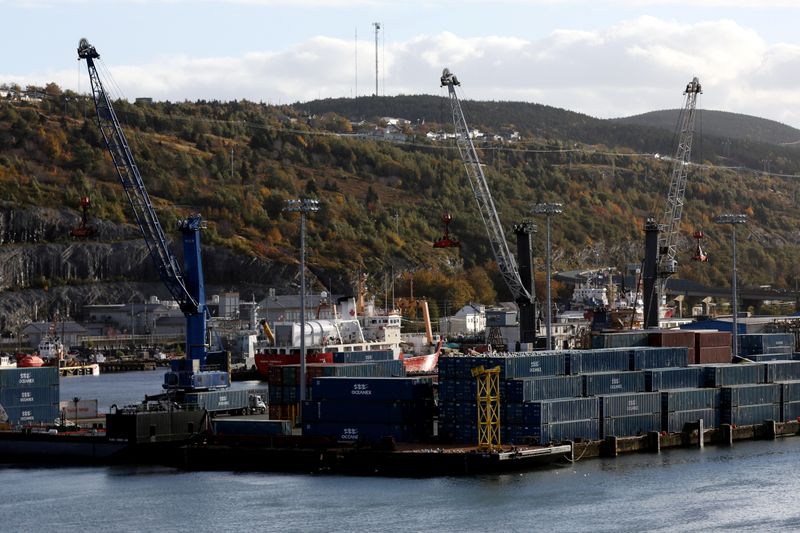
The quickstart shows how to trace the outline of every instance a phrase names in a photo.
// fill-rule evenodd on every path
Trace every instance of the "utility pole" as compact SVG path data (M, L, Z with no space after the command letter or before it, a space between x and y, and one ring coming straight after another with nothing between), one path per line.
M379 31L381 28L381 22L375 22L373 23L375 34L375 91L374 96L378 97L379 93L379 55L378 51L379 41Z
M738 355L738 306L737 283L737 263L736 240L736 225L747 223L747 216L744 214L723 214L715 217L715 222L719 224L727 224L731 225L732 231L732 254L733 258L732 271L732 354L735 359Z
M552 325L552 304L551 281L551 220L552 216L562 213L562 204L558 203L540 203L535 205L533 210L534 214L545 215L546 219L546 299L546 350L553 350Z

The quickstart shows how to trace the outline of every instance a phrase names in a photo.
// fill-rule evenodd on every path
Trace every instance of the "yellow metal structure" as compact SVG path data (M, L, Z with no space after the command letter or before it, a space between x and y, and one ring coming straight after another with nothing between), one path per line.
M500 395L499 391L500 375L500 365L488 370L482 366L472 369L472 375L476 378L477 386L477 400L478 414L477 418L478 432L478 451L490 452L500 448Z

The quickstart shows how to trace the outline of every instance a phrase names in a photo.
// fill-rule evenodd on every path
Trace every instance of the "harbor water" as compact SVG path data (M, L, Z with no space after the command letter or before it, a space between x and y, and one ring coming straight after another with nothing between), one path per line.
M800 489L800 477L793 474L800 461L800 437L775 441L739 441L732 447L668 450L657 455L637 454L611 459L579 460L574 464L522 473L453 478L404 479L250 473L192 472L150 467L32 468L0 465L0 481L5 489L0 500L4 531L109 531L459 531L787 531L800 529L800 508L795 501ZM137 402L159 380L146 372L62 380L62 401L75 396L89 399L91 390ZM135 382L139 390L122 390ZM100 395L101 409L110 403Z

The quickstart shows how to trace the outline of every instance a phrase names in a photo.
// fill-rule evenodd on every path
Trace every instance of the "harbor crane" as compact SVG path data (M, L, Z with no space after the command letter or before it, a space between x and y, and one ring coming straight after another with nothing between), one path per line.
M677 239L683 210L695 125L696 108L698 95L703 92L699 79L695 77L686 85L684 105L679 116L679 140L675 155L672 161L671 179L665 210L659 223L652 216L645 221L645 258L642 273L645 328L653 328L659 326L659 308L665 293L667 279L677 272ZM697 253L697 257L704 257L703 253Z
M230 383L227 360L225 352L210 352L207 331L208 312L205 301L205 290L201 256L200 231L204 226L201 215L195 214L177 222L182 235L184 259L183 270L168 245L166 236L159 221L111 101L102 83L95 66L95 60L101 56L86 39L80 39L77 57L85 60L88 68L97 122L119 179L124 189L153 261L164 284L186 317L186 359L172 361L171 371L166 373L163 387L168 390L207 390L227 387Z
M510 250L489 188L479 159L455 88L460 85L460 80L446 67L440 79L442 88L447 86L456 136L456 143L481 216L488 235L492 250L502 276L518 306L519 310L520 342L529 343L536 343L536 301L533 288L533 273L530 246L530 235L534 230L533 224L529 222L516 225L515 230L518 240L518 253L521 265L519 268Z

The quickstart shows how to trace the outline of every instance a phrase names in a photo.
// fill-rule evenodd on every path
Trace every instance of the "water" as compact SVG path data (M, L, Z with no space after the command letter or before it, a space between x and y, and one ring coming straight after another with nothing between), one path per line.
M554 531L577 532L627 531L775 531L800 530L800 506L796 506L796 494L800 493L800 478L794 473L800 461L800 437L774 441L738 442L731 448L711 446L701 450L667 450L658 455L640 454L617 458L583 460L573 465L518 474L426 479L399 479L250 473L190 472L154 467L62 468L51 469L10 467L0 470L2 531L280 531L456 531ZM89 398L87 391L114 392L121 398L129 384L140 386L158 385L161 379L150 372L64 379L62 399L76 395ZM139 401L145 391L129 391L132 401ZM108 405L110 400L101 398L100 405Z

